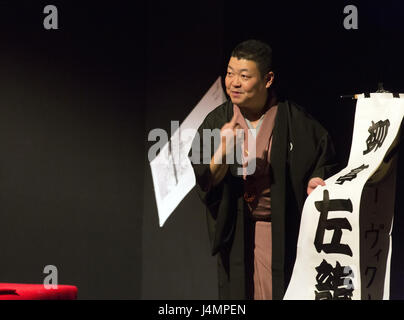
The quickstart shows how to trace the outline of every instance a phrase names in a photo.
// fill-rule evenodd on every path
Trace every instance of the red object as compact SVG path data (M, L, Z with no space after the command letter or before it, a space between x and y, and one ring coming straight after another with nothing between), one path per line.
M45 288L45 284L26 284L4 283L0 283L0 300L73 300L77 299L77 287L69 285L58 285L57 288Z

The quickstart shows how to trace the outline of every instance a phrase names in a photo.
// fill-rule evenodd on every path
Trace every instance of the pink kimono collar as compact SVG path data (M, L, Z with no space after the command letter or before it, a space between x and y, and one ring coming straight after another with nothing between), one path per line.
M258 133L255 138L250 131L245 119L237 105L233 104L233 111L236 117L236 121L244 131L244 142L242 146L243 164L243 179L246 180L248 175L246 170L248 161L256 161L256 167L254 172L250 176L259 176L264 174L270 162L270 154L272 133L275 121L275 117L277 112L277 105L271 107L264 113L262 122ZM248 143L250 141L255 144L255 160L254 158L254 154L249 154ZM252 151L254 148L250 148Z

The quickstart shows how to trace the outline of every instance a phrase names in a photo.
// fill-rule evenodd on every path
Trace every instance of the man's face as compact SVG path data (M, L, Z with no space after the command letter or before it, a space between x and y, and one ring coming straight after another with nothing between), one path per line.
M266 91L272 82L269 82L267 78L263 78L260 73L255 62L250 60L243 59L239 59L235 57L231 57L228 66L225 81L226 91L233 103L241 107L255 107L265 99L266 95Z

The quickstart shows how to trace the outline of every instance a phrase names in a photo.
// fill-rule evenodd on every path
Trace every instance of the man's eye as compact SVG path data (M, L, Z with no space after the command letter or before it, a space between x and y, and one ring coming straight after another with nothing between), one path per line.
M245 75L242 75L242 78L245 79L249 79L249 76Z
M231 74L233 73L228 71L227 74L229 76L233 75Z

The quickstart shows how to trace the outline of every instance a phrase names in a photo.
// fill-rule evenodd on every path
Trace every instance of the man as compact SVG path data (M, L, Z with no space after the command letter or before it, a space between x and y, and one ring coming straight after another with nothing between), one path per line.
M334 167L334 150L328 134L323 127L299 107L287 101L277 101L276 93L273 87L275 76L272 65L272 50L267 44L256 40L249 40L239 44L233 51L229 60L225 84L229 100L212 111L205 119L199 129L199 137L203 137L203 129L220 129L221 137L219 146L214 150L211 140L202 139L200 146L200 164L193 163L199 194L207 209L208 228L212 246L212 255L218 254L219 298L224 299L282 299L291 276L296 254L296 249L301 213L306 196L319 185L324 185L324 179L328 177ZM251 143L251 133L255 133L256 167L254 172L239 174L239 165L226 163L227 156L236 150L229 141L236 137L238 130L244 130L243 158L252 160L245 146ZM211 148L210 162L203 159L202 149Z

